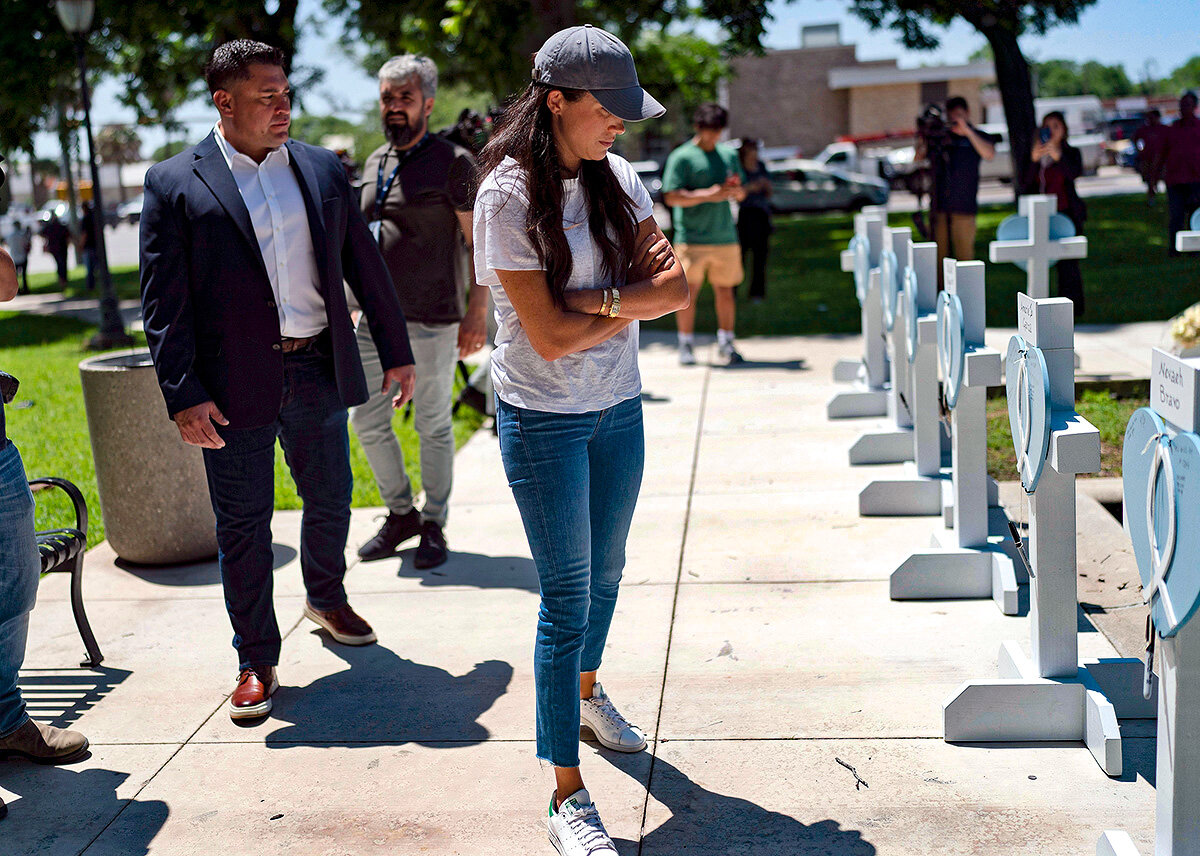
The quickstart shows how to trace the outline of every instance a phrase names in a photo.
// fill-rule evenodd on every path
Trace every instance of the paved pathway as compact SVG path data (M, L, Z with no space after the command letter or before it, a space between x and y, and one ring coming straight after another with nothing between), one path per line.
M845 452L864 422L832 424L823 417L832 361L853 352L853 339L746 341L747 368L681 369L665 344L645 345L647 472L602 678L616 702L651 735L650 751L629 757L584 747L584 775L623 854L797 855L1088 854L1105 827L1127 828L1147 853L1153 832L1153 743L1151 732L1128 730L1124 780L1108 780L1083 747L951 746L940 740L941 704L965 679L992 676L1001 640L1028 638L1028 618L1006 618L987 602L889 602L887 574L905 554L928 543L933 519L859 519L856 491L884 468L848 468ZM215 565L157 570L118 569L104 544L88 554L87 603L107 661L97 672L62 669L80 655L63 577L46 579L33 619L24 684L36 714L84 729L93 742L91 758L63 769L0 763L0 789L12 812L0 825L0 853L9 854L439 854L548 854L543 817L553 778L533 755L532 656L537 580L492 437L482 431L460 452L449 536L453 560L435 573L414 571L409 551L400 560L354 565L347 578L353 604L376 626L381 643L364 649L338 647L300 618L296 512L276 516L276 606L286 633L274 716L253 728L233 726L224 710L235 664ZM1080 646L1084 656L1114 656L1112 645L1085 623ZM371 510L355 511L351 550L374 530ZM860 788L838 758L855 767L869 786Z

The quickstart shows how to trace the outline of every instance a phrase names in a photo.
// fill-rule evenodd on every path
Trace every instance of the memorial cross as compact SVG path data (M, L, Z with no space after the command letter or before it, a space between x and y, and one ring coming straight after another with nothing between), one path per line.
M886 222L886 209L880 206L868 206L855 215L855 235L849 247L841 256L843 271L849 266L854 273L855 287L860 304L863 341L863 356L861 360L840 360L834 367L834 381L853 381L856 389L836 394L827 405L828 418L879 416L887 414L886 382L889 376L879 296L879 257L882 250L882 237Z
M998 239L989 243L989 259L992 263L1012 262L1027 269L1027 295L1036 298L1049 297L1049 269L1059 259L1081 259L1087 256L1087 237L1074 235L1074 227L1070 220L1056 213L1057 197L1049 195L1027 195L1021 197L1018 204L1019 216L1004 222L1020 223L1023 217L1025 223L1024 238L1013 240ZM1056 238L1052 236L1052 219L1060 229L1070 233L1069 237Z
M885 344L890 377L886 395L886 409L889 423L884 429L865 432L856 439L849 451L849 461L851 465L911 462L913 455L912 424L908 385L909 368L903 324L896 321L900 318L899 293L903 278L902 259L907 258L912 232L911 227L884 228L880 258L878 295L883 326L881 333Z
M1007 367L1010 416L1023 486L1030 495L1029 546L1032 658L1026 657L1017 642L1004 642L1000 654L1000 679L967 682L943 707L944 735L948 742L1084 741L1108 776L1121 776L1122 756L1118 716L1145 717L1150 711L1141 696L1141 662L1134 658L1081 663L1078 656L1075 475L1100 470L1099 431L1074 411L1073 306L1067 298L1037 299L1018 293L1018 333L1009 344Z
M1190 222L1190 230L1177 232L1175 238L1175 248L1177 252L1200 252L1200 209L1193 213Z
M916 599L992 597L1005 614L1016 614L1018 607L1018 580L1011 556L1004 549L1005 538L991 536L990 481L987 472L986 389L1000 384L1000 354L984 344L985 320L984 264L978 261L960 262L948 258L944 263L945 290L938 296L937 347L946 402L951 407L951 488L953 496L950 531L934 532L935 548L913 554L891 574L891 599Z
M937 336L937 245L933 243L910 243L902 260L902 287L899 297L895 330L902 330L904 362L908 379L906 397L912 415L911 460L903 477L877 479L863 488L859 495L859 514L870 516L912 516L941 514L943 509L943 485L949 480L949 470L942 471L942 429L938 393ZM893 362L893 372L899 374L899 370Z
M1194 619L1200 592L1200 440L1200 360L1179 358L1156 348L1152 361L1150 407L1135 412L1126 430L1123 458L1125 525L1129 532L1153 621L1150 652L1158 651L1159 695L1158 699L1155 856L1197 856L1200 852L1200 724L1200 622ZM1138 850L1125 832L1107 831L1097 847L1098 856L1137 856Z

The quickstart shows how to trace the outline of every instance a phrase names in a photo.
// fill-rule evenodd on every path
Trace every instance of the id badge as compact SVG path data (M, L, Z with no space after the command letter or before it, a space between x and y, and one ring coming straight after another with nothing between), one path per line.
M373 220L368 223L369 229L377 244L379 244L381 239L381 227L382 221L378 220Z

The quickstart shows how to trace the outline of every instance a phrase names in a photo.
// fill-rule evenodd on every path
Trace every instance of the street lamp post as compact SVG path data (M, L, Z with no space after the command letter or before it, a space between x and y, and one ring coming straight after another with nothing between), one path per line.
M133 341L124 328L107 258L104 224L104 211L96 152L90 117L90 95L87 80L87 68L85 52L85 35L91 28L95 4L94 0L56 0L56 12L65 29L73 40L79 72L85 131L89 150L89 163L93 189L93 210L92 225L95 250L94 264L99 267L100 289L100 329L89 343L89 348L98 350L131 345Z

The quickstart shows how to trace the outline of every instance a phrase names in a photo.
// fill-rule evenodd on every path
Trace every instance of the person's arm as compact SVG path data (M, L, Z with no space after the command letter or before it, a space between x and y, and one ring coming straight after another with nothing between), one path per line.
M962 136L966 137L981 159L988 161L994 160L995 154L995 147L990 135L982 134L964 119L951 126L953 132Z
M10 301L17 295L19 286L15 265L8 251L0 248L0 302Z
M567 355L589 349L611 338L626 328L635 319L622 317L616 319L580 314L559 306L554 302L544 270L494 270L534 350L544 359L551 362Z
M695 190L677 190L663 193L664 204L671 207L688 208L703 204L726 201L731 198L730 189L720 183L707 188Z
M185 236L167 194L158 187L159 178L152 170L145 181L143 210L140 219L140 276L144 330L168 411L186 443L204 448L220 448L224 446L214 424L229 424L195 373L196 345Z
M468 271L470 278L469 294L465 313L459 327L458 342L460 358L464 358L480 350L486 342L487 330L487 311L489 304L489 288L477 284L473 255L473 216L471 210L455 212L468 250Z
M347 213L347 224L342 246L343 277L366 316L372 338L377 348L384 371L382 391L386 393L394 382L400 386L400 394L393 399L393 406L398 408L411 399L415 386L415 362L408 339L406 323L392 280L378 246L359 209L358 203L340 164L336 161L336 177Z
M687 307L690 295L683 269L670 244L652 217L639 224L634 262L631 266L626 284L619 287L621 301L619 317L637 320L652 320ZM605 288L593 288L568 292L564 297L568 310L585 315L596 315L602 310Z

